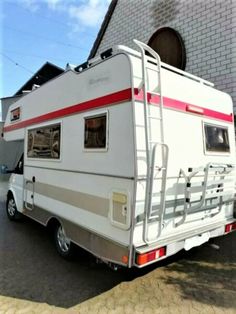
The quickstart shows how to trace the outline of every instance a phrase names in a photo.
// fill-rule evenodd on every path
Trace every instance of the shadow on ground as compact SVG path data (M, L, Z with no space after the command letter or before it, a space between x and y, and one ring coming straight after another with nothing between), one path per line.
M185 300L189 300L223 308L236 308L236 293L235 289L236 285L236 253L235 249L236 233L231 234L214 240L214 244L221 246L218 250L214 249L209 245L205 245L201 247L192 250L182 259L170 265L165 268L165 276L160 278L168 285L177 287L181 294L181 297Z

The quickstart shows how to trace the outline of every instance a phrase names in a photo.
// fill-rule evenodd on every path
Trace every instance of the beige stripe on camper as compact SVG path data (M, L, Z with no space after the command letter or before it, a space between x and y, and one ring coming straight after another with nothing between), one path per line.
M86 210L95 214L100 215L106 217L108 216L109 204L109 199L107 199L92 195L63 188L56 186L38 182L34 182L34 193L36 193L55 200Z

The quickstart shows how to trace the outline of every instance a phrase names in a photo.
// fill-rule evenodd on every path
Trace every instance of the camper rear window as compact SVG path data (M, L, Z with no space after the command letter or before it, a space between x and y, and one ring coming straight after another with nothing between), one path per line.
M228 133L228 129L223 127L218 126L214 125L206 124L204 125L205 135L205 139L206 151L211 152L229 152L230 150Z
M52 125L35 129L29 130L28 131L28 137L27 156L31 158L54 159L59 159L60 157L60 145L61 129L61 125L59 124L54 124L56 125Z
M91 117L86 117L85 119L84 140L84 148L89 149L104 149L106 148L107 138L107 116L108 115L104 114L102 115Z

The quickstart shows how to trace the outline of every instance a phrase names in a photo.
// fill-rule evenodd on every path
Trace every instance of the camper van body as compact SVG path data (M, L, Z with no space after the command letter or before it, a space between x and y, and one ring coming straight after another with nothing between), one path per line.
M24 175L12 174L10 181L8 195L14 195L17 211L47 226L52 220L56 221L62 226L68 240L77 244L105 261L129 267L135 266L141 267L174 254L182 249L188 249L201 244L213 237L224 235L235 228L235 221L233 217L235 146L232 101L230 96L213 88L208 82L162 63L158 64L158 56L153 53L151 57L119 45L115 51L104 59L90 61L73 70L69 70L25 96L10 107L4 129L4 138L8 141L24 140ZM137 42L141 48L146 46ZM213 135L219 139L214 141Z

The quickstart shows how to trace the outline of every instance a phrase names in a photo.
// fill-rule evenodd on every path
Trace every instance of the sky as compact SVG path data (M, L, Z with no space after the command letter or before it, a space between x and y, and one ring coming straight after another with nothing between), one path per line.
M13 95L46 61L50 62L60 67L65 68L66 64L69 63L76 65L80 64L87 59L111 0L0 0L0 98Z

